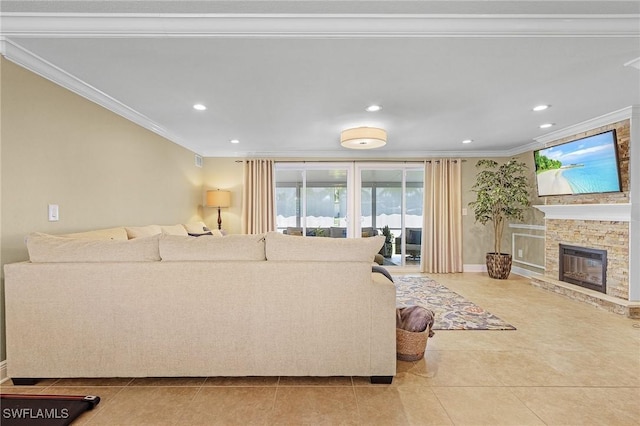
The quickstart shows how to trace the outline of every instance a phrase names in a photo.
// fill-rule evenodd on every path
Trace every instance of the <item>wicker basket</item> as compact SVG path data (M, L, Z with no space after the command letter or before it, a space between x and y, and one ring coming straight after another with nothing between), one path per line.
M416 361L423 358L426 347L430 329L428 327L425 331L419 332L411 332L400 328L396 328L397 359L403 361Z

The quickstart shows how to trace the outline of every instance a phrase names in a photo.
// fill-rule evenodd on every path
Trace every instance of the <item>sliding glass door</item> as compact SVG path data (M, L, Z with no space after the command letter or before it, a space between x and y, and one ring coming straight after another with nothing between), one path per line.
M392 266L419 265L421 253L423 189L424 172L422 163L317 163L276 163L276 180L277 228L279 232L310 237L367 237L382 234L386 226L392 235L387 249L380 252L385 256L385 265Z

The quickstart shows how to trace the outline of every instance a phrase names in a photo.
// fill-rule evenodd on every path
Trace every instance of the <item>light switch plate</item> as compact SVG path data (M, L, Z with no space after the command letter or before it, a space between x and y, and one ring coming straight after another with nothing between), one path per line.
M51 221L58 221L59 219L59 206L56 204L49 204L48 207L48 220Z

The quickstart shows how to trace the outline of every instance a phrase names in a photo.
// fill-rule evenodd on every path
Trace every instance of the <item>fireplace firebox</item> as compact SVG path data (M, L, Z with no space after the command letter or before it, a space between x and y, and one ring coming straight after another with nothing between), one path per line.
M606 294L607 251L605 250L581 247L560 244L559 280L601 292Z

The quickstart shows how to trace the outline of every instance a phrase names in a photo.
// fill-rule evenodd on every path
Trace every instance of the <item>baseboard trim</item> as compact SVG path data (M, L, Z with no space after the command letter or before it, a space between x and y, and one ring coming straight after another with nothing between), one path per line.
M486 264L464 264L463 267L463 272L487 272Z
M525 277L539 277L543 275L534 271L529 270L521 267L516 266L512 266L511 271L513 274ZM487 273L487 269L486 264L463 264L463 272L472 272L476 273L481 272Z
M523 268L515 266L512 266L512 268L511 272L517 275L530 278L543 276L543 274Z
M7 362L8 361L4 360L0 362L0 383L2 383L9 379L7 373Z

